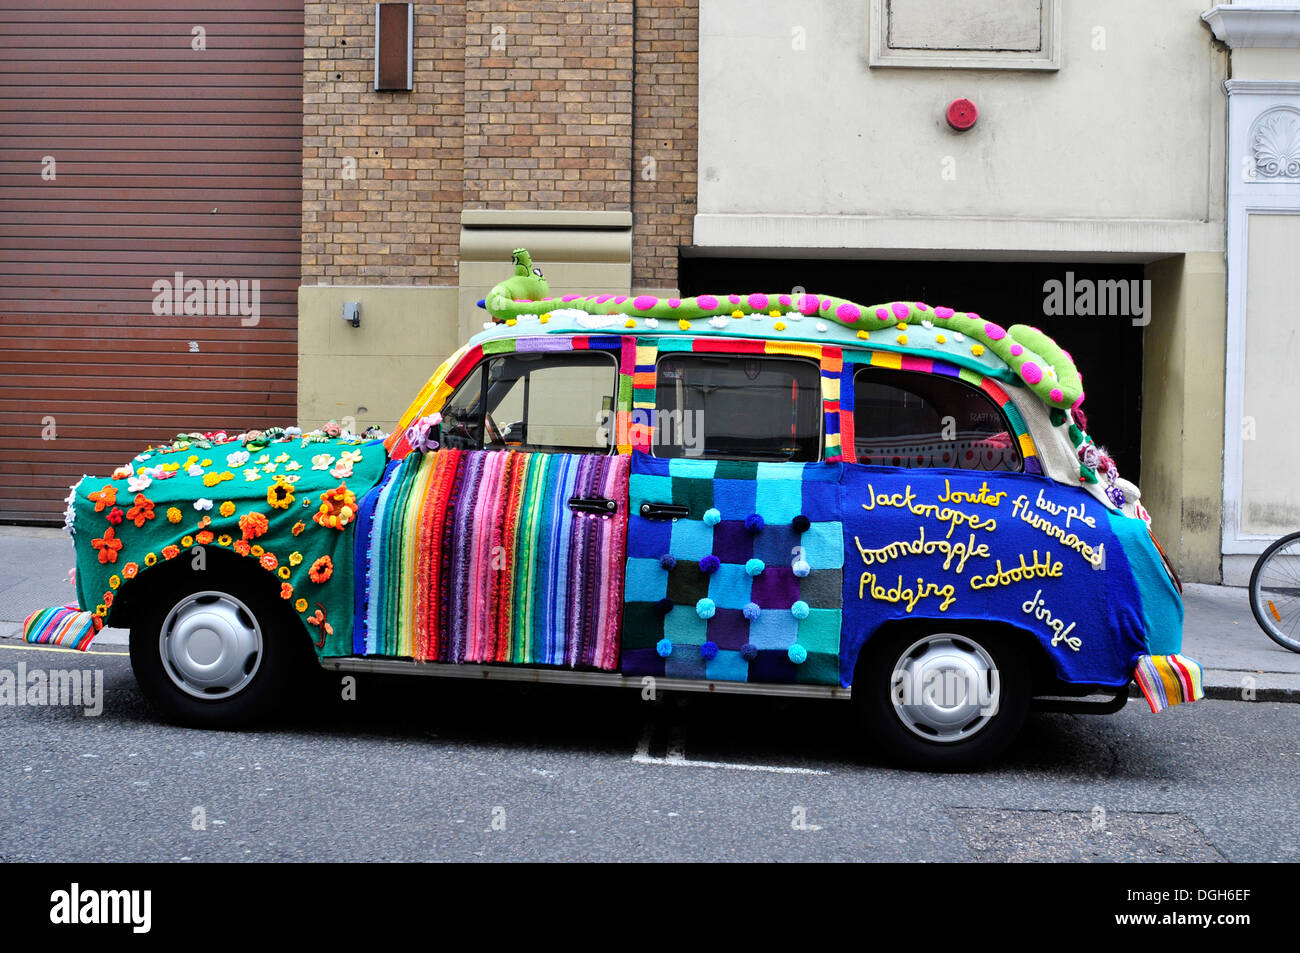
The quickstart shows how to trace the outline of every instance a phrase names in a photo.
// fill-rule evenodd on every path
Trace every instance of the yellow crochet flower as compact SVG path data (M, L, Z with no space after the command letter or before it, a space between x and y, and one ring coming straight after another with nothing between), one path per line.
M233 502L228 500L222 503L219 508L219 514L223 517L229 517L235 512L236 506Z
M170 523L177 524L182 521L183 515L180 509L176 507L170 507L167 511L167 518Z
M296 566L302 564L304 557L300 552L294 551L296 552L291 553L288 561L291 566Z
M308 605L307 599L299 598L295 604L295 609L300 613L306 612Z
M156 553L150 551L144 558L145 565L151 567L157 563L157 557Z

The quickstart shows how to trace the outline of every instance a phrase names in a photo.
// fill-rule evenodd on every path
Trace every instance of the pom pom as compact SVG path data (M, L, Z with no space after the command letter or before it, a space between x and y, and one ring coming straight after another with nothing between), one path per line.
M756 577L763 573L765 566L764 562L756 558L752 558L747 561L744 568L749 576Z
M752 513L745 518L745 526L748 531L752 533L757 533L762 531L765 525L765 520L759 513Z
M703 521L706 525L715 526L721 521L721 515L719 510L715 508L709 508L703 515Z
M800 644L796 643L791 645L787 652L788 657L792 663L799 665L806 661L808 652L805 647Z
M757 603L749 602L743 607L742 612L743 616L748 620L753 621L759 618L761 612L761 608Z
M801 534L807 531L811 526L809 519L805 516L801 514L793 518L791 525L795 532Z
M702 572L709 574L716 572L720 565L720 559L715 555L709 554L699 560L699 567Z
M706 660L712 660L717 656L719 649L716 643L712 641L707 641L700 646L700 654Z
M673 600L666 598L661 598L656 604L656 609L660 615L666 615L671 611L674 606Z
M797 577L803 578L809 575L811 568L807 561L801 559L794 562L792 566L793 574Z
M804 600L800 600L793 603L790 610L795 619L802 620L808 618L810 611L808 604Z
M758 656L758 649L753 643L746 643L740 650L740 654L743 659L747 661L752 661Z
M660 558L660 564L663 569L670 571L675 568L677 562L675 557L669 553L665 553Z
M714 601L708 598L703 598L698 601L696 605L696 611L698 616L702 619L710 619L715 615L716 609Z
M656 651L659 656L663 658L669 657L672 651L673 645L669 639L665 638L659 641L656 645Z

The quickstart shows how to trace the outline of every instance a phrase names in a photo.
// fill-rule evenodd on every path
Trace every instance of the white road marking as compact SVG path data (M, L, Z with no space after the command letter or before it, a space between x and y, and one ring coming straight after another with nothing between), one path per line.
M653 757L648 753L653 733L653 726L646 726L632 757L633 762L639 764L677 766L787 774L795 774L827 776L832 773L825 770L797 767L761 765L712 761L688 760L685 756L684 745L680 733L675 730L665 758Z

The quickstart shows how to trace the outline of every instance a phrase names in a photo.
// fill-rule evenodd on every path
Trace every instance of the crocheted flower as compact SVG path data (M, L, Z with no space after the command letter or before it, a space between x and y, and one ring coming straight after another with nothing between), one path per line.
M116 574L112 574L109 579L109 584L110 590L116 590L121 584L121 577Z
M113 470L110 478L116 480L121 480L130 478L134 472L132 468L129 464L124 464Z
M291 553L288 559L289 564L296 567L302 563L304 558L301 552L296 551Z
M210 473L205 474L202 481L205 487L213 487L222 482L234 479L234 475L229 470L221 473Z
M307 600L303 598L299 598L295 603L296 612L303 613L308 609L308 604Z
M137 528L143 527L145 522L155 518L154 503L142 494L137 494L133 505L125 512L126 519L132 521Z
M158 557L156 553L150 552L144 557L144 563L147 568L156 565Z
M96 504L94 510L97 514L107 508L111 507L116 503L117 489L110 485L105 485L101 490L90 493L87 497Z
M356 498L343 482L339 487L321 494L319 511L313 516L314 521L324 527L342 530L353 521L356 510Z
M232 549L241 556L247 556L250 554L251 550L250 546L246 540L241 539L234 541Z
M128 481L128 492L133 493L141 493L151 485L152 481L148 476L132 477Z
M194 501L193 506L194 509L201 512L210 511L213 505L212 499L200 498Z
M246 482L254 482L261 479L261 471L256 468L247 468L243 472Z
M164 547L161 552L164 560L170 560L176 557L179 553L179 549L175 544Z
M309 570L309 577L312 582L319 584L325 583L331 578L333 571L333 564L330 556L326 555L317 559L312 565Z
M292 535L296 537L301 535L306 528L306 524L300 520L295 523L291 531Z
M183 518L183 514L179 508L173 506L167 509L166 516L170 524L179 524Z
M220 504L218 511L222 517L228 517L234 514L236 507L233 501L227 500Z
M252 512L240 516L238 523L244 540L252 540L265 534L270 526L267 519L262 513Z
M285 600L291 599L294 591L292 585L287 582L283 582L281 586L280 597Z
M284 564L281 564L276 571L277 576L283 580L288 580L291 575L291 570L289 566Z
M204 529L211 525L211 517L208 515L204 515L198 522L198 529Z
M124 517L123 511L119 507L114 507L108 511L105 517L109 524L115 526L120 525Z
M312 461L314 470L328 470L334 462L334 457L330 454L324 453L313 456Z
M440 425L442 418L440 412L419 418L408 427L405 435L408 443L414 451L424 453L432 452L438 448L439 444L437 438L440 432Z
M274 553L264 552L259 561L262 567L268 571L274 571L278 565L278 560Z
M233 468L243 467L248 461L251 455L246 450L240 450L228 454L226 458L227 465Z
M185 548L191 548L194 544L193 536L187 535L181 539L181 546Z
M200 545L207 545L211 543L215 537L211 531L206 529L196 534L195 541Z
M228 534L222 534L217 539L218 546L229 547L232 542L232 537Z
M277 478L267 491L267 502L274 509L287 509L294 501L293 488L291 484L287 483L281 478Z
M115 531L111 526L104 530L104 537L92 539L92 547L99 552L98 559L101 564L114 563L116 562L118 552L122 549L122 541L115 537Z
M331 420L320 428L322 433L324 433L327 437L336 438L342 434L342 429L337 421Z

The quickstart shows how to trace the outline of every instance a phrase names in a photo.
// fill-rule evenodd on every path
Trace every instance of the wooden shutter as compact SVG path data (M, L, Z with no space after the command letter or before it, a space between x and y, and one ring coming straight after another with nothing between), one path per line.
M301 3L282 0L97 0L46 0L0 10L0 435L0 519L58 520L69 485L86 473L105 476L142 449L185 430L243 429L293 423L296 411L296 298L300 277L303 15ZM154 313L154 281L174 281L178 271L188 279L260 281L260 321L249 327L239 315L158 317Z

